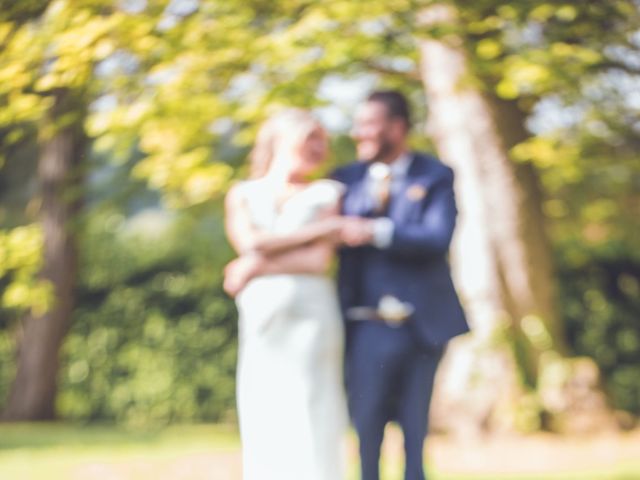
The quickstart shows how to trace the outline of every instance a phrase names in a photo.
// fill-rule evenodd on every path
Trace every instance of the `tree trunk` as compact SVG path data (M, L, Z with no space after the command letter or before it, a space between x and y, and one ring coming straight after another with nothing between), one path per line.
M457 232L452 245L453 275L467 311L473 333L452 342L440 372L433 403L432 420L434 427L462 433L501 429L538 428L545 399L536 397L530 389L538 386L542 367L561 357L565 351L562 328L554 303L554 278L550 245L545 233L541 192L536 175L530 165L517 164L509 158L509 149L527 137L523 114L514 105L483 91L474 82L462 39L454 34L443 38L419 40L422 76L429 104L430 120L429 129L441 158L455 170L457 195L460 213ZM425 10L419 15L422 26L430 27L443 22L455 22L455 11L451 6L438 5Z
M3 416L5 420L47 420L55 418L55 402L59 361L58 356L60 347L70 325L70 319L74 301L74 291L76 280L77 255L75 246L73 222L79 212L81 179L79 168L85 142L80 117L69 92L60 90L54 94L54 104L42 125L37 175L41 192L40 220L43 231L44 243L42 277L52 283L54 294L54 303L46 314L39 316L29 314L23 320L18 338L17 372Z

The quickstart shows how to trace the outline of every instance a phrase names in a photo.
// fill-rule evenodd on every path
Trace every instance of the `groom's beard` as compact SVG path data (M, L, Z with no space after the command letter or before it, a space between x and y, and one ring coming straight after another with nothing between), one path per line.
M371 152L367 155L363 156L362 160L369 162L374 162L381 161L383 162L392 160L390 157L394 151L394 144L385 138L381 138L378 143L378 147L375 151Z

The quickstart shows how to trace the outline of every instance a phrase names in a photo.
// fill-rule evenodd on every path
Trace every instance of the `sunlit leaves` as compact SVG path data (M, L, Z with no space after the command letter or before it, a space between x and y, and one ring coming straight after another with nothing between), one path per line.
M0 238L0 274L4 274L8 271L21 271L28 275L32 274L37 271L41 263L40 252L42 244L42 235L39 227L33 225L16 228L7 232L2 232Z
M164 192L169 205L175 207L183 207L209 201L219 197L225 191L233 172L231 167L223 163L213 163L209 161L211 153L208 148L202 148L172 155L157 154L148 156L135 167L133 174L141 178L147 179L152 187Z
M549 3L542 3L534 8L529 12L528 17L532 20L541 22L545 22L549 20L554 14L556 10L555 6Z
M538 63L529 62L527 59L517 56L511 56L505 63L504 75L501 81L497 84L496 90L499 96L508 99L514 99L526 94L539 93L545 90L549 82L552 78L552 74L547 67Z
M34 314L39 315L45 312L50 306L53 297L50 283L37 278L37 273L42 263L42 233L39 227L35 225L29 225L6 231L0 231L0 277L5 277L9 279L9 283L0 296L0 306L15 309L19 311L32 310Z
M501 44L497 41L493 39L484 39L479 42L476 47L476 52L479 57L485 59L492 59L498 57L502 52L502 48Z
M1 301L2 306L6 308L12 308L21 311L30 311L36 316L41 316L51 308L53 300L53 290L51 284L43 280L35 281L30 281L16 280L9 285L5 290L2 296Z
M167 195L173 204L188 205L218 196L232 174L224 158L212 150L222 135L211 126L226 119L241 127L233 130L234 142L251 143L256 126L275 106L290 105L313 107L322 103L317 97L318 87L326 74L361 72L365 64L392 71L401 62L400 71L414 68L417 62L407 18L418 3L400 0L380 4L353 0L332 1L325 4L295 0L274 2L203 1L185 13L160 0L126 13L104 0L74 2L56 0L42 16L47 21L19 30L14 36L11 49L15 54L28 45L33 53L28 57L4 55L6 70L0 58L0 78L6 78L7 95L12 95L11 109L2 113L1 122L8 125L21 121L38 121L47 109L47 95L59 88L81 91L88 103L98 99L85 124L98 149L117 159L124 159L134 147L145 155L133 173Z

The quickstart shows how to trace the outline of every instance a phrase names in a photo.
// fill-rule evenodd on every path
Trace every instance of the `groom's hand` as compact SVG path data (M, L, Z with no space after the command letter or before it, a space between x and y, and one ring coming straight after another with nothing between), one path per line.
M350 247L356 247L366 245L372 242L374 233L373 222L371 219L358 217L343 217L342 226L340 234L340 238L343 244Z

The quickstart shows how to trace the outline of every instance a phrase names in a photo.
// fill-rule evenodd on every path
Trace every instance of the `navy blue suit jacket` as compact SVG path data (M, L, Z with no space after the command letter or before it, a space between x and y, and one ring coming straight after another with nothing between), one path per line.
M434 157L420 153L413 153L409 169L399 188L392 193L387 214L395 226L390 247L381 249L370 246L341 249L338 281L342 312L353 306L376 306L383 295L390 294L413 305L415 310L408 323L419 343L426 348L445 344L451 337L469 331L465 316L451 279L448 261L448 250L454 229L457 212L453 189L453 171ZM347 186L342 207L345 216L375 217L373 201L366 188L368 162L356 162L335 171L333 177Z

